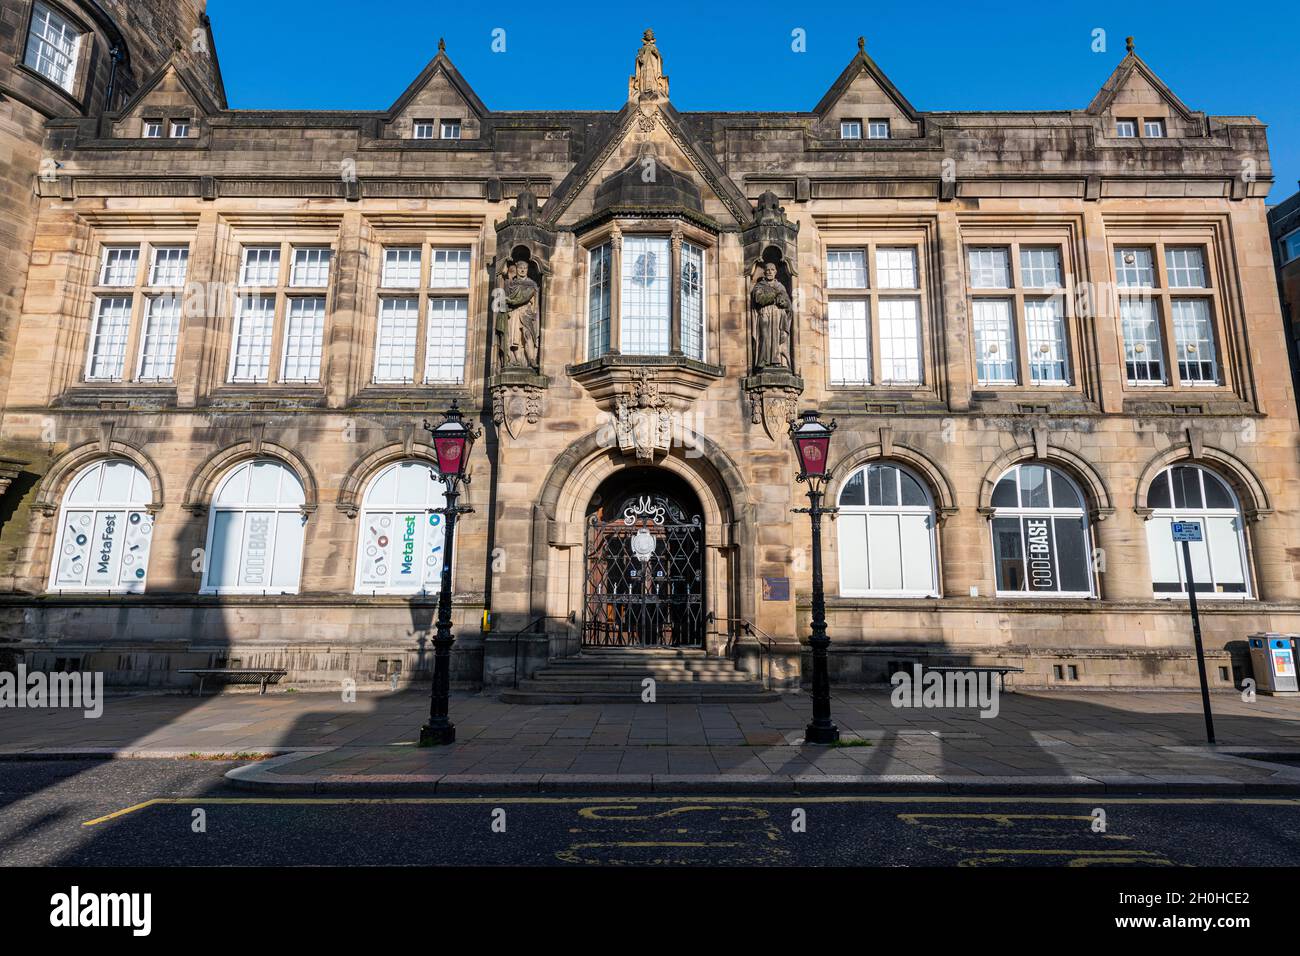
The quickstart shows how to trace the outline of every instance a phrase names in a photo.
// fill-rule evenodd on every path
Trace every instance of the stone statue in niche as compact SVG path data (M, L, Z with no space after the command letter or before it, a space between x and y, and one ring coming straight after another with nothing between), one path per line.
M776 263L766 261L752 288L750 296L753 328L755 369L760 371L766 368L782 368L793 371L792 348L794 318L790 294L780 279Z
M500 369L515 368L537 370L540 332L538 308L538 284L529 274L529 262L526 258L507 262L501 281L501 294L496 297L498 308L495 322L497 362Z

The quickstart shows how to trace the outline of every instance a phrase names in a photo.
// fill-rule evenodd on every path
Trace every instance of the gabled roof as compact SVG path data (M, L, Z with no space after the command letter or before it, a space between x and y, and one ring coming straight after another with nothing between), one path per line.
M1196 114L1179 99L1154 72L1134 51L1133 37L1128 37L1127 42L1127 53L1104 84L1085 112L1089 114L1100 114L1110 108L1116 97L1128 82L1135 72L1141 75L1171 107L1188 120L1193 120Z
M388 111L389 117L395 117L401 114L410 103L431 81L440 72L444 75L468 106L480 118L486 117L490 111L455 67L446 53L445 42L440 38L438 52L393 104Z
M831 87L814 108L813 112L819 116L824 116L844 95L858 76L865 72L908 119L914 122L919 122L919 113L872 59L865 53L865 37L858 37L858 51Z
M747 224L752 217L752 206L741 189L731 179L712 155L687 129L681 116L665 99L657 105L659 118L672 141L681 151L710 189L730 212L739 225ZM542 219L554 224L605 164L609 158L631 133L641 114L635 102L629 101L615 116L606 133L571 170L551 194L542 210Z
M222 111L222 107L200 81L192 75L186 65L177 58L176 54L172 54L120 109L118 115L125 116L131 113L158 87L169 71L173 71L181 85L197 106L206 115L212 115Z

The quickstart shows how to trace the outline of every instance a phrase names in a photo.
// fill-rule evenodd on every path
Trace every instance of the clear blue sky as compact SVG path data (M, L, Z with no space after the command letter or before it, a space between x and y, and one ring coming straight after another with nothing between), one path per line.
M208 0L230 104L233 108L386 109L435 53L438 37L445 37L452 60L490 109L618 109L626 98L626 83L644 27L655 29L675 107L682 110L810 110L854 54L857 36L866 35L869 52L918 110L1084 108L1124 54L1124 36L1135 35L1138 53L1189 107L1213 114L1252 114L1266 122L1276 182L1269 200L1272 204L1295 192L1300 174L1300 1L1268 0L1237 6L1203 0L1016 3L942 2L904 4L719 2L481 3L395 0ZM1106 30L1107 52L1092 52L1093 29ZM792 30L805 30L806 53L792 52ZM492 52L495 29L505 30L505 53Z

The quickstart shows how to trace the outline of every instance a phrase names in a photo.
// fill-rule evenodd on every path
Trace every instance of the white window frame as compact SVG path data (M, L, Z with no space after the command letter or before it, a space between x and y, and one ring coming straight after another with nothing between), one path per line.
M445 491L442 482L436 479L436 468L426 461L418 459L404 459L381 468L367 483L361 499L354 581L354 594L408 595L436 593L440 585L441 571L441 557L444 553L445 526L441 515L432 515L432 509L445 507ZM368 561L376 560L376 553L366 553L372 548L392 548L388 556L393 559L399 554L398 519L414 515L427 524L423 535L429 535L429 528L436 528L437 548L431 550L425 537L425 559L436 551L440 556L437 568L430 566L414 587L393 585L393 573L391 567L387 575L389 583L385 585L368 584L363 580ZM428 493L420 503L402 501L397 496L383 501L372 500L374 489L387 474L397 472L404 468L421 468L429 473ZM382 537L379 523L386 517L394 522L389 544L385 546L367 536L367 532L374 527ZM394 485L400 485L400 476L394 473Z
M40 0L35 0L30 17L22 61L24 65L70 94L75 91L83 34L66 16Z
M587 250L587 302L586 317L587 339L587 359L596 359L608 353L612 346L614 296L614 260L613 243L607 241Z
M440 133L439 138L442 140L458 140L462 139L463 124L461 119L457 118L445 118L440 121Z
M1115 138L1137 138L1138 124L1137 119L1125 118L1115 120Z
M112 383L124 381L126 374L135 301L134 295L129 293L121 295L99 295L94 298L93 314L84 373L84 381L89 382ZM108 302L125 302L125 320L121 327L120 349L115 347L112 353L103 353L113 356L116 373L95 374L96 362L100 340L108 336L102 329ZM120 310L113 315L115 319L121 318Z
M191 122L187 119L179 119L169 121L169 137L174 139L179 138L189 138L191 126Z
M142 382L175 382L175 368L179 353L180 330L184 304L181 296L175 293L165 293L160 295L146 296L135 379ZM165 353L170 352L170 359L166 364L166 373L146 375L146 365L151 361L161 365L157 357L150 354L160 341ZM155 309L160 303L170 301L174 307L174 317L155 316ZM161 332L152 324L155 318L167 318L170 324L168 328Z
M320 382L324 359L324 334L327 316L325 295L296 295L287 297L285 305L284 332L281 354L279 381L283 383L315 384ZM314 365L314 372L309 375L290 374L293 363L295 373L305 357L307 365ZM301 324L307 320L311 321L310 333L304 333ZM305 311L307 302L314 306L310 312Z
M837 555L839 563L839 592L842 597L903 598L925 598L940 597L937 518L932 496L926 482L910 469L894 461L881 460L867 463L853 470L839 487L837 498ZM870 586L872 575L870 544L872 516L896 516L899 520L899 556L910 540L902 529L902 517L923 517L928 521L930 569L930 587L926 589L878 589ZM883 466L894 469L917 483L926 499L924 505L902 505L902 477L895 476L895 490L897 505L870 505L870 469ZM854 588L845 585L844 533L848 525L843 518L861 516L866 534L866 548L868 588ZM846 505L842 500L845 489L857 473L863 474L864 505ZM903 576L900 568L900 581Z
M231 340L231 350L227 382L233 384L265 385L270 382L271 370L274 364L274 353L277 309L277 297L275 293L251 292L239 294L235 301L235 317ZM260 377L256 372L236 374L240 366L242 344L246 342L256 342L256 331L245 325L246 319L255 313L248 311L248 304L252 299L270 303L269 316L262 310L258 310L265 323L265 346L255 346L256 350L248 353L250 357L249 367L252 368L251 358L264 357L264 361L259 360L258 365L262 370Z
M636 234L623 236L621 253L619 309L620 351L623 355L669 356L672 345L673 303L674 288L672 240L668 235ZM656 257L655 274L647 284L636 270L648 254Z
M187 244L165 245L160 244L151 246L148 285L152 288L184 288L188 274L188 266L189 248ZM159 275L163 272L179 271L178 281L159 282ZM179 264L174 271L170 265L173 260L173 253L175 261ZM164 269L160 269L160 260L168 266Z
M149 139L162 139L164 129L162 120L152 119L145 119L142 123L142 138Z
M434 140L437 128L434 120L415 120L412 125L412 138L419 140Z
M706 269L707 253L704 247L684 240L681 245L679 286L681 327L680 338L682 353L689 358L702 362L706 354L707 308Z
M300 479L288 465L275 459L260 458L241 462L230 469L222 478L214 490L209 511L205 544L205 559L200 594L298 594L301 588L302 568L305 557L305 514L302 501L290 500L283 495L286 474L297 481L300 495L305 496L305 488ZM279 514L293 513L300 518L299 533L303 535L295 584L290 587L260 588L241 585L217 586L211 583L214 553L213 547L218 513L264 513L268 512L276 516L270 545L266 549L273 559L276 552ZM265 503L250 503L246 499L239 505L217 504L225 486L247 468L250 474L253 466L261 463L271 463L282 469L277 486L277 501ZM236 571L236 580L243 577L243 543L247 530L246 518L240 529L240 563ZM268 578L274 575L275 569L272 564L268 572Z
M852 141L858 141L863 139L863 123L859 120L840 120L840 136L841 140Z
M852 245L835 243L827 246L824 257L827 328L827 387L852 389L865 387L920 388L925 381L925 361L921 263L918 243L885 236ZM845 309L863 312L855 315L840 315Z
M376 336L373 382L379 385L414 385L416 376L420 325L420 299L418 295L394 296L380 296ZM399 365L399 359L403 368L409 361L409 374L395 375L391 371ZM401 326L392 324L385 326L385 316L391 319L401 319ZM390 307L389 303L405 303L401 313L397 314L395 305ZM393 333L401 332L400 341L392 339Z
M1160 118L1143 119L1143 134L1144 138L1166 138L1166 125L1164 119Z
M48 576L47 593L145 593L148 585L148 563L151 556L151 543L154 520L152 512L152 488L145 473L127 458L101 458L79 470L63 491ZM124 528L116 542L113 583L98 585L87 584L90 567L89 560L80 585L70 585L58 581L59 563L67 547L72 546L64 537L70 529L68 514L74 512L90 512L90 546L87 553L94 555L94 532L99 526L99 515L106 513L118 515L124 525L137 525L136 534L150 540L145 543L145 576L127 584L122 584L122 570L130 528ZM132 469L132 491L140 481L146 493L133 500L123 499L103 499L102 492L105 470L111 464L120 464ZM69 494L93 469L98 469L97 492L93 501L77 504L68 502Z
M878 118L874 119L869 119L867 123L867 138L873 140L886 140L891 138L891 126L890 121L886 118Z
M134 288L139 282L140 264L142 257L139 243L125 243L123 244L105 244L101 250L100 268L97 285L106 288ZM132 253L130 257L132 273L128 276L120 274L121 267L117 264L123 257L114 255L114 253ZM119 281L108 281L111 277ZM114 260L110 267L110 259Z
M468 296L438 296L430 295L425 306L426 317L423 381L425 385L464 385L467 354L468 316Z
M328 288L333 259L333 250L327 245L311 245L302 244L292 246L289 282L289 287L295 289L323 289ZM317 279L321 281L311 281Z
M1154 570L1152 574L1153 597L1158 600L1189 600L1186 585L1186 571L1181 544L1173 542L1169 523L1176 521L1194 521L1202 524L1204 559L1210 570L1209 581L1196 580L1198 585L1208 584L1216 588L1218 583L1214 571L1214 550L1209 539L1214 532L1210 518L1230 518L1236 522L1237 551L1245 587L1244 592L1224 592L1196 589L1197 600L1254 600L1253 582L1245 533L1245 520L1238 497L1229 482L1222 475L1188 461L1179 461L1161 470L1146 490L1149 502L1150 488L1163 479L1169 488L1170 507L1152 508L1148 521L1158 521L1159 525L1147 524L1147 546L1150 551L1153 535L1158 534L1172 546L1178 573L1180 591L1157 591ZM1175 467L1188 467L1197 472L1203 506L1177 508L1173 492L1171 473ZM1207 474L1225 487L1233 503L1232 508L1211 508L1206 505L1205 483ZM1196 543L1191 543L1192 550L1196 550Z
M1093 531L1087 508L1087 499L1082 490L1072 477L1060 469L1041 462L1023 462L1012 466L1003 473L994 484L995 489L1007 475L1015 473L1017 506L994 506L988 523L990 547L993 563L993 577L996 596L1000 598L1059 599L1086 599L1096 597L1097 588L1093 565ZM1020 529L1022 558L1026 571L1026 585L1029 579L1028 564L1030 560L1022 518L1046 518L1052 533L1053 553L1056 558L1055 572L1059 584L1061 553L1056 543L1056 531L1055 518L1081 518L1083 523L1084 549L1084 564L1089 584L1088 591L1038 590L1005 591L997 587L997 540L994 521L999 518L1016 518ZM1020 468L1025 465L1039 465L1046 470L1046 480L1049 496L1049 505L1044 507L1021 507ZM1055 504L1055 490L1051 476L1053 471L1069 484L1078 497L1081 507L1060 507Z

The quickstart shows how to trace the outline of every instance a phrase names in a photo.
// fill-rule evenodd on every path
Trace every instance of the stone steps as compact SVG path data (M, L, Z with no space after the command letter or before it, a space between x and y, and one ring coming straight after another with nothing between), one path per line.
M655 679L656 702L705 703L769 702L780 698L746 673L738 670L732 661L709 657L699 648L645 648L603 649L588 649L573 657L553 660L531 677L520 681L518 687L504 690L499 697L503 702L541 704L640 703L645 678Z

